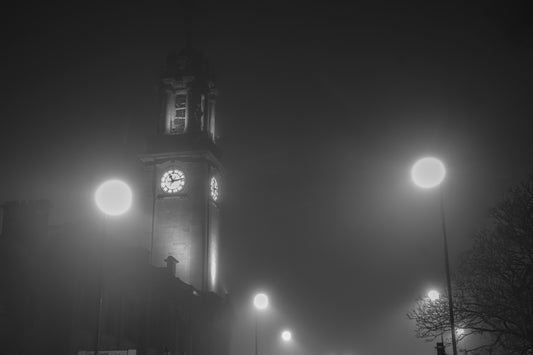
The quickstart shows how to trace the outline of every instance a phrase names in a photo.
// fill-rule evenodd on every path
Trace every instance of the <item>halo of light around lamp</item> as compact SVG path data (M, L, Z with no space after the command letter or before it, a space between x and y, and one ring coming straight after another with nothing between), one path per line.
M286 330L285 330L281 333L281 337L283 341L287 342L291 341L292 337L292 333L290 331Z
M132 203L132 192L129 186L123 181L114 179L106 181L99 186L96 191L94 197L97 207L105 214L111 216L117 216L123 214L128 211Z
M253 302L254 306L259 310L263 310L267 308L269 303L268 297L267 295L263 293L258 293L260 294L255 295Z
M411 177L414 183L418 186L422 188L433 188L439 186L443 182L446 175L446 170L444 165L441 160L434 157L425 157L416 161L411 170Z
M438 291L434 290L430 290L427 295L428 295L428 297L431 301L435 301L439 299L440 297L440 293Z

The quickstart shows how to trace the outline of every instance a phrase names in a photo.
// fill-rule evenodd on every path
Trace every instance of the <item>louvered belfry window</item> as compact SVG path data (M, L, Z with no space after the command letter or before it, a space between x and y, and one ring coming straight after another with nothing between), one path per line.
M185 132L186 123L187 115L187 98L186 94L179 94L175 96L175 113L171 123L170 132L172 134L181 134Z

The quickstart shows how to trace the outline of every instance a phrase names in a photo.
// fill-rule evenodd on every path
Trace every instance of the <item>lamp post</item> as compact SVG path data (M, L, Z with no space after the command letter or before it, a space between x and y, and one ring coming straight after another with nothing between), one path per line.
M114 179L105 181L96 189L94 197L96 206L104 215L104 234L106 234L105 230L107 222L107 218L110 216L118 216L123 214L128 211L131 206L132 200L132 192L128 185L123 181ZM99 263L98 286L98 298L97 317L95 337L95 355L99 354L98 353L100 342L100 328L102 305L102 284L104 240L107 237L104 235L102 239L100 258Z
M269 300L267 295L263 293L259 293L254 296L253 303L257 311L263 311L267 309L269 304ZM258 355L258 314L256 311L255 320L255 355Z
M284 355L284 345L288 343L292 340L292 334L289 330L285 330L281 332L281 338L284 344L282 344L282 355Z
M428 297L431 303L435 302L440 299L440 293L436 290L430 290L427 294ZM441 343L444 344L444 336L442 331L441 336ZM444 329L443 330L444 332Z
M453 301L449 263L445 215L443 197L443 190L440 186L444 180L446 173L445 165L438 159L434 157L426 157L416 161L411 170L411 176L414 183L418 186L424 189L429 189L439 187L440 204L441 224L443 237L446 280L448 294L449 316L451 331L452 345L453 355L457 355L456 337L455 332L453 305Z

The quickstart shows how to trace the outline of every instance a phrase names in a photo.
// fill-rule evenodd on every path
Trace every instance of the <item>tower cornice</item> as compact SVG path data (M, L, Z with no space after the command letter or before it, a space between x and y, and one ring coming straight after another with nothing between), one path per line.
M148 154L143 154L138 156L140 161L145 165L155 165L166 162L171 161L179 161L184 162L188 161L192 162L203 161L208 161L220 171L224 170L219 159L208 150L190 150L192 151L172 152L167 152Z
M179 160L183 161L188 160L206 160L212 163L219 171L223 170L220 160L221 156L221 151L213 142L203 135L194 136L188 135L173 136L169 135L167 136L155 136L148 140L148 148L145 153L138 156L141 162L146 165L150 165L173 160Z

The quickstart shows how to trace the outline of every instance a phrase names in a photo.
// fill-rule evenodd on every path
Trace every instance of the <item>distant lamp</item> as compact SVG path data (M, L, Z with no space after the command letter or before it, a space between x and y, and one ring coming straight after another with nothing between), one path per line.
M266 309L268 307L269 303L268 296L263 293L259 293L255 295L253 299L253 303L255 307L258 311L262 311ZM258 334L259 320L258 313L260 312L256 312L255 319L255 355L258 355Z
M288 342L292 340L292 333L288 330L284 330L281 334L281 338L284 342Z
M414 183L418 186L422 188L427 188L427 189L439 186L443 181L446 175L446 170L444 165L441 160L434 157L424 157L426 158L419 159L413 166L411 170L411 177Z
M121 215L128 211L132 203L132 192L128 184L120 180L108 180L100 185L97 189L94 197L97 207L105 214L109 216L116 216Z
M254 298L253 303L256 309L260 310L264 310L268 307L269 303L269 300L267 295L263 293L258 293Z
M427 295L429 299L433 302L439 299L440 297L440 293L438 291L434 290L430 290Z
M466 331L462 328L458 328L456 329L456 333L458 336L462 336L465 332Z

